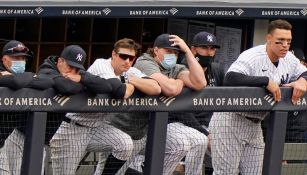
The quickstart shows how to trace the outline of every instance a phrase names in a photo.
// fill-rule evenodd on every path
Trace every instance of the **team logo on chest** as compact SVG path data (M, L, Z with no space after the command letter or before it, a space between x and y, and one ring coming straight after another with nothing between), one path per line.
M286 84L289 82L290 78L288 73L281 76L281 78L280 83L281 81L281 85Z

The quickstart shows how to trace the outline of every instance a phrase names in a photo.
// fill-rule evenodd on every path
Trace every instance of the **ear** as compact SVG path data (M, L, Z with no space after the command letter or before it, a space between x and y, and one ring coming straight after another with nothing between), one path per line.
M5 55L2 57L2 61L5 62L7 59L7 55Z
M157 55L158 51L158 47L154 47L153 50L155 55Z
M57 63L60 64L63 62L62 58L60 56L57 60Z
M268 44L271 44L272 40L272 35L271 34L267 34L266 36L266 40Z
M191 47L191 51L193 55L196 55L197 51L196 52L196 47L192 46Z
M116 55L116 53L114 49L112 52L112 60Z

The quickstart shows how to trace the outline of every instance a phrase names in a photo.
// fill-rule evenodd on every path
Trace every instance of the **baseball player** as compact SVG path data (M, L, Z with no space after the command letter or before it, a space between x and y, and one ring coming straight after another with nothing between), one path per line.
M131 137L121 130L103 121L105 117L115 115L111 113L90 113L74 114L70 113L66 115L69 120L62 123L59 129L50 142L54 174L74 174L79 162L87 150L88 151L101 152L108 151L113 153L107 157L106 166L108 167L112 166L112 168L105 168L101 174L115 174L118 168L130 157L133 147L133 143ZM95 75L109 80L114 79L120 82L121 76L132 91L125 98L129 97L136 88L143 92L147 92L148 95L158 95L161 91L160 87L156 81L149 79L143 79L144 75L138 70L130 67L135 59L139 45L130 39L123 39L115 43L113 52L112 53L112 58L108 59L97 59L89 69L88 72Z
M175 96L181 93L183 87L188 87L194 90L202 90L206 85L206 81L203 70L202 68L193 55L191 51L184 41L176 35L162 34L155 39L154 48L147 53L141 56L136 62L134 66L160 83L162 93L166 96ZM187 126L178 120L179 112L171 115L176 119L170 122L167 127L166 153L165 153L163 174L168 175L173 173L178 163L185 155L189 154L194 159L187 162L186 169L186 174L200 174L202 170L202 164L208 141L207 137L196 129ZM185 55L189 69L188 69L183 65L176 64L177 59L179 52L185 53Z
M0 86L4 87L8 87L12 89L20 89L25 87L39 89L43 90L52 87L53 83L52 79L47 78L40 75L35 74L31 72L25 72L27 62L29 59L33 59L28 48L24 44L20 42L15 40L11 40L3 46L2 56L2 60L0 64ZM26 115L23 113L1 113L0 130L0 174L6 175L9 174L13 175L16 174L20 174L21 162L22 162L24 139L26 120Z
M133 67L131 67L135 60L136 56L139 46L131 39L125 38L116 42L114 46L114 50L112 52L112 57L107 60L103 59L97 59L91 66L88 70L90 72L101 77L109 78L113 78L115 77L120 78L120 76L125 77L122 81L127 81L131 83L135 88L144 93L148 95L159 95L161 92L161 88L155 80L151 79L137 69ZM133 144L133 151L138 150L139 142L144 142L145 144L146 139L144 139L147 132L147 128L149 117L147 113L135 113L131 114L125 113L113 113L106 117L106 122L118 128L126 133L132 138ZM121 160L115 160L111 161L110 157L113 155L110 155L106 161L105 167L102 171L98 165L96 173L97 175L101 170L103 175L108 173L114 174L118 171L125 162ZM104 159L102 157L100 160Z
M224 78L224 70L223 65L217 62L214 62L214 58L216 51L220 47L217 43L216 38L213 34L206 32L198 32L193 38L191 45L191 51L202 67L208 84L207 86L213 87L218 86L222 86ZM204 134L208 137L208 153L210 153L210 135L208 129L209 123L211 119L213 112L198 112L196 113L184 113L182 114L181 122L188 126L196 129ZM205 161L206 167L211 167L211 156L206 156ZM186 164L190 164L186 162L191 162L195 159L188 153L185 159ZM187 64L185 59L183 59L183 64ZM178 118L178 115L175 116Z
M72 45L65 47L60 56L51 56L46 59L39 69L40 74L48 76L54 80L54 89L63 95L70 95L78 93L86 89L95 93L110 93L114 94L114 96L119 98L125 96L126 94L130 95L133 91L133 88L128 88L125 84L121 83L118 79L113 79L107 80L91 74L85 71L83 65L85 61L86 57L86 53L80 46L76 45ZM53 161L53 166L57 168L54 169L54 174L74 174L73 170L69 168L65 169L60 169L61 165L55 164L59 162ZM46 127L49 128L49 133L47 129L47 141L49 142L50 137L53 137L53 129L57 127ZM63 117L62 125L74 125L69 122L71 122L70 118ZM71 145L60 145L67 148L62 149L67 149L67 154L73 155L73 153L69 151ZM75 123L76 126L81 126L81 124ZM53 145L51 145L51 151L53 151ZM51 154L58 156L59 150L56 154ZM65 168L68 162L62 166ZM52 124L52 122L48 122L47 125L50 123ZM63 144L67 142L62 141ZM72 132L74 134L78 134L73 132ZM66 138L64 136L63 140ZM57 158L52 158L52 160ZM57 141L51 142L53 143ZM68 161L70 160L68 157Z
M273 95L275 101L278 102L281 100L281 95L280 86L293 87L292 101L294 105L299 98L305 94L307 85L306 81L307 75L307 70L292 53L288 51L292 40L291 30L292 26L287 21L278 19L271 22L268 27L268 32L266 38L266 44L257 46L247 50L240 54L238 58L231 66L226 74L224 84L227 86L241 86L264 87ZM209 127L212 136L211 149L213 165L215 175L225 174L230 175L262 174L262 168L264 149L263 134L262 136L261 122L266 115L266 112L219 112L213 114Z

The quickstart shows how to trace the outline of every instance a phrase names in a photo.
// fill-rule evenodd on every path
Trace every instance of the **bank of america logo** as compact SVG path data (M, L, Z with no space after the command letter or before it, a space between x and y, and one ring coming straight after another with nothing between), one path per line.
M161 96L159 99L167 106L168 106L176 99L173 97L169 97Z
M111 9L107 8L105 8L102 10L105 15L108 15L111 11Z
M69 97L59 94L55 96L54 95L53 100L54 100L62 106L70 99Z
M239 16L245 12L241 9L238 9L234 12Z
M272 106L276 103L273 96L271 94L267 94L269 95L264 96L264 99Z
M300 11L304 17L307 13L307 8L305 8L301 10Z
M171 12L173 16L174 15L179 11L175 8L173 8L169 10L170 12L170 14Z
M41 7L38 7L34 10L38 13L36 14L39 14L45 10Z

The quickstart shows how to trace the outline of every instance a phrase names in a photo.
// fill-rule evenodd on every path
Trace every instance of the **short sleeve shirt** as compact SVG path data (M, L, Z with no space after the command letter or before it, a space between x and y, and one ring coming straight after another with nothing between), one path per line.
M148 54L144 54L144 55L137 59L137 60L134 66L135 67L146 74L146 75L150 76L155 73L161 73L167 76L167 77L177 79L180 72L189 70L183 65L177 64L172 69L168 70L166 70L162 67L155 61L153 57L152 57Z

